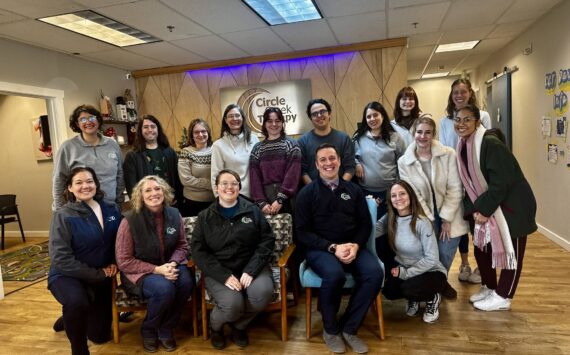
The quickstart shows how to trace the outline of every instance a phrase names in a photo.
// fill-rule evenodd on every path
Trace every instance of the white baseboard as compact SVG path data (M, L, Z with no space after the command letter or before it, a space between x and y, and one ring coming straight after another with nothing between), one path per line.
M538 226L538 231L552 241L564 248L565 250L570 251L570 241L555 233L550 230L539 224L537 224Z
M49 231L45 230L47 231L24 231L25 237L46 237L49 235ZM20 238L21 240L21 234L19 230L15 230L17 231L6 231L5 234L6 238Z

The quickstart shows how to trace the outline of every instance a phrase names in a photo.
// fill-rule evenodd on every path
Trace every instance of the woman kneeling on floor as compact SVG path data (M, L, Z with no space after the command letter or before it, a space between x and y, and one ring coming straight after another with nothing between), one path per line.
M382 293L390 300L405 298L408 302L406 312L407 316L416 316L419 312L420 302L427 302L423 318L424 322L431 323L436 321L439 317L440 294L445 286L447 278L446 269L439 260L438 246L434 230L430 221L425 215L415 193L409 184L404 181L398 181L390 187L388 197L388 213L377 222L377 237L382 238L386 233L389 246L395 254L394 262L385 264L390 269L390 273L386 273L387 277Z
M265 308L272 298L273 292L272 274L269 266L275 242L275 237L269 224L258 206L239 196L241 185L240 175L231 170L223 170L215 177L215 189L219 198L209 207L200 213L193 232L192 245L193 260L203 273L206 288L215 305L210 315L211 341L214 348L223 349L226 345L223 328L227 322L232 328L232 339L240 347L246 347L249 343L246 331L248 325L259 312Z
M172 188L160 177L152 175L142 178L132 190L132 210L126 213L118 232L116 246L116 255L118 267L121 272L121 282L129 293L137 295L147 301L147 312L141 327L144 351L149 352L157 352L159 345L166 351L174 351L177 347L172 331L178 322L183 309L189 298L195 283L193 276L187 269L187 261L186 257L188 249L182 217L176 208L170 207L173 197Z

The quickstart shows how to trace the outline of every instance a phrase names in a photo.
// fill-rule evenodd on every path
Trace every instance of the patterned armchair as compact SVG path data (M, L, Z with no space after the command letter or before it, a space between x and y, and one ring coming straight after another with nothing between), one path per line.
M282 341L286 341L288 336L287 331L287 289L286 285L290 274L290 269L288 266L289 260L295 248L292 239L292 218L290 214L280 214L273 216L266 216L266 217L274 232L276 240L271 267L273 275L274 287L274 294L273 299L264 310L269 311L281 311L281 335ZM203 282L199 281L201 278L200 271L196 269L196 280L201 290L202 294L201 305L203 338L208 339L207 310L214 308ZM189 244L197 217L185 218L185 229ZM296 296L293 301L296 305Z

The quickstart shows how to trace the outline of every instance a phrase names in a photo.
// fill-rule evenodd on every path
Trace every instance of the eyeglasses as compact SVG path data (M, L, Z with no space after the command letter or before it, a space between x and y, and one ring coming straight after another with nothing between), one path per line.
M224 188L230 187L237 187L239 186L239 182L235 181L231 182L223 181L218 184Z
M87 123L88 121L92 123L96 121L97 119L97 117L95 116L90 116L88 117L82 117L78 119L79 122L85 124L83 123Z
M198 135L206 134L208 133L207 130L195 130L194 132L193 130L193 135L199 136Z
M313 112L311 112L311 116L312 118L316 118L320 116L323 116L328 113L328 110L324 109L321 109L321 110Z
M226 117L226 118L231 119L237 119L241 118L241 114L237 113L239 114L228 114Z
M457 124L463 123L464 124L469 123L476 120L476 118L472 116L461 117L455 116L457 117L453 118L453 121Z

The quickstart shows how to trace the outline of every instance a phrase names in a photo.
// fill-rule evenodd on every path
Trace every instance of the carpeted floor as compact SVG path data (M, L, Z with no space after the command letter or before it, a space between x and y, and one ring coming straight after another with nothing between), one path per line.
M49 270L50 264L50 260L48 252L48 241L26 247L16 251L0 255L0 263L2 271L2 277L4 281L33 281L46 276Z

